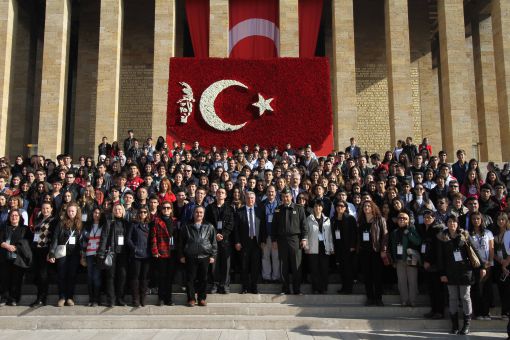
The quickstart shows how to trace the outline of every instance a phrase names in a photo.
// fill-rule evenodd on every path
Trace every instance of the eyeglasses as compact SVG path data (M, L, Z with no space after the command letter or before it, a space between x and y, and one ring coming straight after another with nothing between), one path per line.
M172 208L169 206L163 206L162 209L164 210L168 210Z

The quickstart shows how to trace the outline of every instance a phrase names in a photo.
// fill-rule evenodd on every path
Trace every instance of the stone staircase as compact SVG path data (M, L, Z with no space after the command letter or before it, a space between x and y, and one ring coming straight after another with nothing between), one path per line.
M91 329L224 329L251 330L285 330L308 329L320 330L435 331L448 330L450 320L424 320L422 315L428 311L426 295L420 295L417 307L412 308L399 306L399 297L396 293L383 295L384 307L365 307L361 284L356 286L354 295L336 295L339 284L331 284L327 295L310 295L310 285L303 285L304 296L285 296L279 295L280 285L259 284L260 294L237 294L240 288L237 284L232 286L233 293L226 295L212 294L208 296L208 306L191 308L184 306L186 298L183 293L174 294L175 306L156 307L157 297L153 295L148 296L147 306L139 308L125 307L102 307L93 308L84 306L88 300L84 284L77 287L76 306L59 308L53 306L58 298L54 295L49 296L48 306L37 308L30 308L26 306L35 299L33 286L25 286L21 306L0 308L0 329L25 330L46 329L50 330ZM473 321L473 331L505 331L507 322L496 318L491 321ZM499 308L493 310L493 315L499 315ZM174 291L179 291L180 287L175 287ZM51 291L55 292L55 287L51 287Z

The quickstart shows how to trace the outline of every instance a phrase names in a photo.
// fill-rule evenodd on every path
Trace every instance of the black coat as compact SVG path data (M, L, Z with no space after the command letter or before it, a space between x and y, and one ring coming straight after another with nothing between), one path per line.
M418 232L422 240L422 245L420 251L422 258L423 262L428 262L431 266L429 270L435 272L438 270L437 265L438 260L437 258L439 241L437 235L445 229L445 225L440 222L436 221L427 229L424 224L418 226ZM424 248L425 253L421 252Z
M274 213L272 225L272 233L271 238L273 242L283 237L294 236L298 236L301 240L306 238L307 233L308 234L306 222L306 216L304 208L292 202L288 207L282 204L283 205L278 206Z
M217 255L217 249L216 232L213 226L208 223L202 223L198 229L193 223L190 223L181 229L179 241L179 251L180 257L198 258L213 257Z
M236 213L234 226L235 224L234 232L235 244L239 243L244 247L249 241L249 223L247 211L247 207L243 207ZM254 222L257 230L258 228L258 234L256 235L258 244L265 243L267 238L266 217L264 209L259 207L254 207L254 212L255 218Z
M448 229L447 229L437 234L438 242L438 248L437 259L438 271L441 276L445 275L448 280L448 285L472 285L474 282L473 269L470 263L466 248L466 243L469 242L469 235L466 231L459 228L454 238L451 238ZM456 251L460 252L463 261L456 261L454 255ZM479 259L481 258L477 253ZM474 248L476 254L476 249Z
M150 258L151 254L151 250L149 238L150 230L148 223L137 222L133 222L129 227L127 232L126 243L129 249L131 257L138 259L145 259Z
M73 254L79 253L80 249L81 239L81 231L77 230L78 229L66 228L60 221L56 227L50 247L49 252L49 258L54 258L56 250L58 245L66 245L66 256ZM75 244L71 244L67 241L70 239L71 233L75 239Z
M337 262L341 261L343 254L349 253L352 248L356 249L357 245L357 223L354 217L346 213L345 212L341 220L335 219L332 223L332 227L331 231L334 242L335 254ZM339 231L340 240L336 238L337 231Z
M220 208L215 202L207 206L205 214L205 220L209 223L213 225L217 232L219 234L223 235L223 244L227 244L230 239L234 229L234 211L232 207L225 202ZM218 231L218 221L222 221L222 229Z
M116 254L120 254L127 251L126 241L127 237L127 233L129 226L127 220L114 218L113 220L108 222L103 230L101 234L101 238L98 253L98 255L102 256L106 254L106 249L113 249ZM124 236L124 245L119 245L119 236Z
M31 250L30 245L27 238L29 233L27 226L21 225L14 229L8 224L0 229L0 244L7 241L8 237L10 240L10 244L16 246L16 259L14 260L14 264L22 268L27 268L31 266L32 260L32 254ZM1 261L9 260L8 253L4 248L0 248Z

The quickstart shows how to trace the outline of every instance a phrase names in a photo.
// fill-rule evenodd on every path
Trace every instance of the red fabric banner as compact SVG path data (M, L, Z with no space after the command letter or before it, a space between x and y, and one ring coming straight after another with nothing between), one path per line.
M279 56L279 0L229 0L229 41L230 57L234 58L253 59L265 59Z
M167 119L167 142L178 141L192 142L197 139L205 148L214 145L221 147L239 148L245 143L252 145L257 143L264 147L278 146L282 148L288 143L295 147L311 144L315 152L321 155L329 153L333 148L331 91L329 79L329 64L327 58L279 58L267 60L221 59L214 58L198 60L194 58L172 58L170 64L170 74Z
M323 7L323 0L299 0L299 56L308 58L315 56L318 35L320 28L321 19Z
M209 55L209 37L210 11L209 0L186 0L185 2L187 18L194 52L195 57L202 58L207 58Z

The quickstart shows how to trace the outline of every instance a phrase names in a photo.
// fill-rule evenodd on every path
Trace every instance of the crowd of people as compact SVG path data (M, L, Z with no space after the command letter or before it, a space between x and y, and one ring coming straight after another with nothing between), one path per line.
M510 263L510 240L507 193L510 176L508 164L502 169L489 162L487 175L483 179L476 159L467 160L465 151L457 150L455 163L444 150L435 155L426 138L417 147L410 136L384 155L363 153L353 137L345 150L318 158L309 145L295 149L289 144L283 149L244 145L241 149L202 149L197 140L189 147L184 143L168 145L162 137L138 141L131 130L121 146L104 138L98 147L99 159L80 155L77 166L69 154L61 154L54 161L39 155L26 159L19 154L13 161L0 157L0 235L1 305L18 305L25 274L31 273L37 287L37 297L32 307L46 305L51 271L56 271L60 307L73 305L78 271L86 268L90 306L99 306L104 291L106 306L126 305L126 290L132 294L132 306L145 306L148 289L157 290L159 305L173 305L173 283L185 286L188 306L207 305L206 294L229 294L232 280L240 273L241 294L258 294L259 282L280 282L283 294L302 294L301 283L310 282L314 294L327 294L329 274L338 274L342 284L339 294L352 294L355 281L364 282L367 306L383 306L383 293L388 286L397 283L402 306L416 306L419 285L427 288L431 310L423 317L442 320L447 306L452 325L451 333L468 334L471 318L491 320L489 309L497 303L493 293L497 289L501 304L501 317L508 318L510 311L510 281L507 268ZM459 327L459 313L465 323Z

